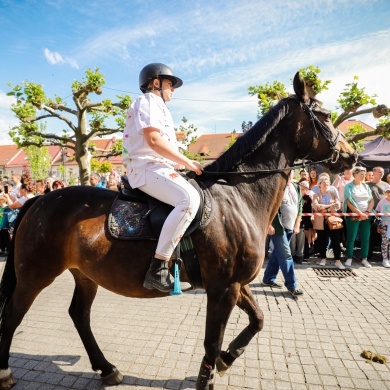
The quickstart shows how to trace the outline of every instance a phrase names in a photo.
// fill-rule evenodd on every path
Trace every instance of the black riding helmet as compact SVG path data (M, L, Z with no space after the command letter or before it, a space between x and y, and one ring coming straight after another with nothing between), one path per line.
M156 78L160 79L160 83L164 79L168 79L172 81L172 87L178 88L184 83L181 79L175 76L174 76L173 72L170 67L164 64L160 63L152 63L145 66L141 71L139 77L139 85L142 92L145 93L149 84L152 80Z

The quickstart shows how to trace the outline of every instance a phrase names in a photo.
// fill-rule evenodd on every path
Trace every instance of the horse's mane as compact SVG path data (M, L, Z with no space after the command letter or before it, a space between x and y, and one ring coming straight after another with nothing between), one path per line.
M292 98L289 97L282 100L268 111L264 116L255 123L251 129L238 138L232 146L213 162L204 167L205 171L220 172L227 172L235 168L245 157L249 155L261 145L265 142L267 135L275 128L288 112L288 101Z

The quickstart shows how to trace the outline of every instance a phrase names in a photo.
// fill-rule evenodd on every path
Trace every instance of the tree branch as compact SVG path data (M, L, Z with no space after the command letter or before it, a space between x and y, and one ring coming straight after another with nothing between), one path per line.
M61 144L60 146L62 146L64 142L66 144L70 142L72 143L76 142L71 138L73 137L64 137L54 134L45 134L47 133L35 132L33 131L28 133L28 136L37 136L45 139L51 142L50 140L56 140L62 143ZM53 143L53 145L56 145L60 143L58 143ZM29 141L28 141L29 143L31 142Z
M118 156L122 154L121 150L116 152L110 152L99 154L93 154L92 158L106 158Z
M87 139L89 139L93 138L94 135L99 134L99 136L103 135L109 135L114 134L120 132L120 129L113 129L107 128L101 129L103 128L99 128L97 129L91 130L87 136Z
M365 114L369 114L373 112L377 107L373 107L371 108L359 110L355 112L348 113L344 112L337 118L333 125L336 129L338 126L338 125L346 120L353 117L358 116Z
M52 117L55 117L63 121L75 132L76 132L76 128L70 119L57 113L54 109L48 106L43 106L43 109L51 114ZM47 117L51 117L46 115L47 116L43 116L43 118Z
M349 142L357 142L367 137L375 135L377 135L380 133L376 130L372 131L368 131L361 133L357 133L346 137L346 140Z

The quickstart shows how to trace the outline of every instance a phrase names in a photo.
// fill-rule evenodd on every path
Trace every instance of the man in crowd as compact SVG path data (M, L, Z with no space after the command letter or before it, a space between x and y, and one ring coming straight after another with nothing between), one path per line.
M384 168L379 166L373 168L372 172L373 172L372 178L370 182L366 182L369 187L370 187L374 201L374 210L375 210L380 200L384 198L385 194L385 188L387 184L386 182L382 181L382 179L384 176ZM376 224L372 224L370 234L370 243L369 248L368 259L372 258L374 246L380 246L381 242L381 235L377 231ZM374 220L372 217L372 223Z
M292 182L294 175L294 171L292 171L289 177L284 193L282 203L272 223L272 225L275 230L275 234L270 237L274 248L269 258L267 266L265 270L262 285L275 288L280 288L283 286L275 282L279 270L281 270L285 280L285 285L289 292L294 296L303 295L303 291L299 290L297 286L297 282L294 270L294 262L291 254L290 245L291 238L293 234L298 234L300 230L300 226L302 210L302 196L298 185Z
M92 172L89 179L90 183L91 186L99 188L105 188L103 184L102 186L101 179L101 178L99 174L94 172Z

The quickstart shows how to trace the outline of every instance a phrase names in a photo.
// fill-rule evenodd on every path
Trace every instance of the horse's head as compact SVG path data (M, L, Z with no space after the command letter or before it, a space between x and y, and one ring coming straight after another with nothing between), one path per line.
M299 158L306 159L316 162L320 162L325 165L333 172L339 172L353 167L357 161L357 153L348 143L341 132L334 128L331 119L331 113L320 107L318 101L311 99L308 94L305 82L297 72L293 81L293 85L297 100L302 108L300 121L301 127L297 134L297 142L299 153Z

